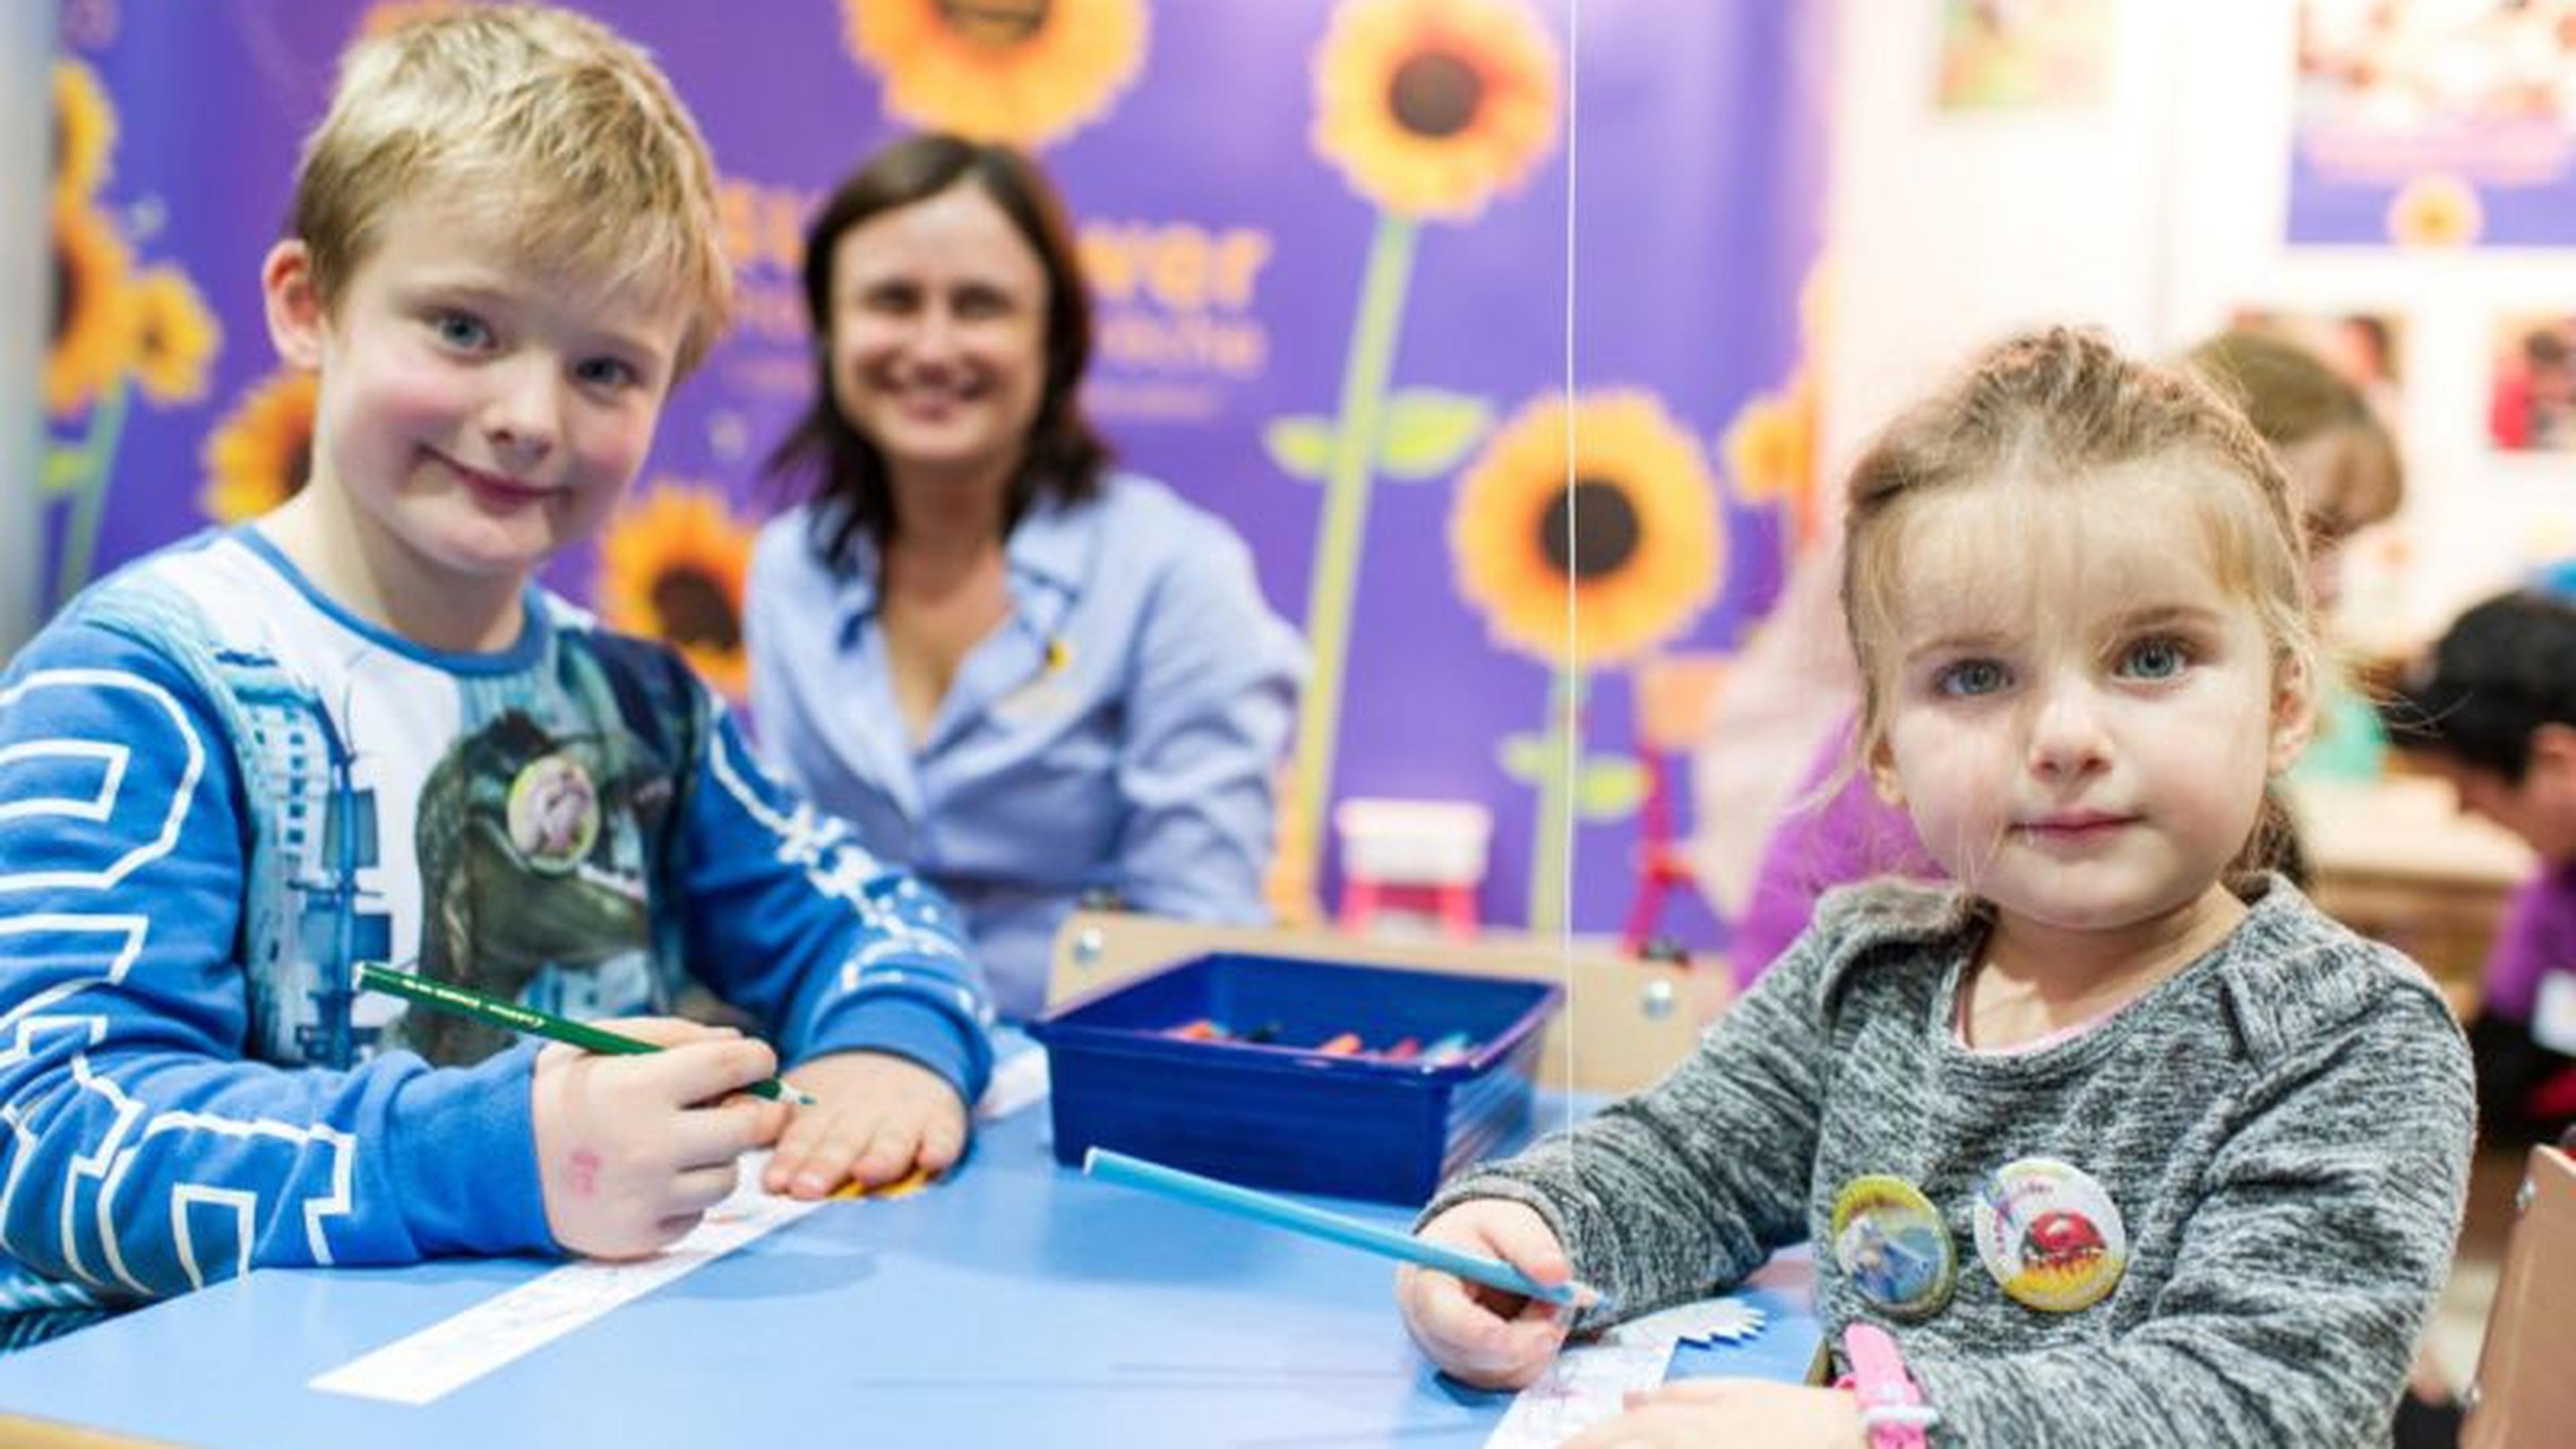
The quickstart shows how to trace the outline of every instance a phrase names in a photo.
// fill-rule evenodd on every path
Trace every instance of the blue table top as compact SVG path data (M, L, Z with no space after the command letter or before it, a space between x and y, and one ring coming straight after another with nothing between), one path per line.
M901 1200L833 1203L418 1408L311 1390L308 1380L558 1266L554 1260L456 1260L395 1269L263 1270L0 1360L0 1412L185 1445L397 1449L415 1445L642 1444L750 1445L766 1442L1022 1445L1481 1445L1511 1401L1440 1378L1407 1340L1391 1300L1393 1265L1382 1259L1080 1176L1053 1161L1043 1103L983 1128L966 1169L933 1189ZM1674 1371L1793 1379L1805 1370L1816 1336L1803 1305L1775 1290L1749 1290L1774 1326L1745 1345L1679 1354ZM1400 1226L1409 1214L1383 1205L1311 1198L1336 1211Z

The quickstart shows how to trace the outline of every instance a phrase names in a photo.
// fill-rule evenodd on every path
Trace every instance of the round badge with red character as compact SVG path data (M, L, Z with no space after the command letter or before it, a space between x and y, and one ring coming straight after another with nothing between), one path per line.
M2120 1213L2098 1180L2069 1164L2052 1158L2034 1157L2015 1160L1996 1171L1981 1186L1972 1213L1977 1248L1982 1263L2008 1296L2036 1310L2072 1313L2090 1306L2109 1293L2127 1267L2128 1243Z

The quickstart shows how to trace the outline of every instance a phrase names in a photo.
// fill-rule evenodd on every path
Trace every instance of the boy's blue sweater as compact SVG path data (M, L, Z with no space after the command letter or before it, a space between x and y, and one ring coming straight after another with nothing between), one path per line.
M208 535L153 555L94 588L42 633L0 678L0 1316L121 1305L198 1287L255 1266L402 1262L442 1254L550 1250L529 1117L533 1047L489 1027L349 990L356 963L379 960L578 1018L732 1008L775 1042L786 1063L857 1047L901 1053L939 1071L971 1103L990 1071L989 1004L946 902L765 777L721 706L667 649L607 633L563 600L532 589L521 639L502 654L438 654L362 622L321 595L253 532Z

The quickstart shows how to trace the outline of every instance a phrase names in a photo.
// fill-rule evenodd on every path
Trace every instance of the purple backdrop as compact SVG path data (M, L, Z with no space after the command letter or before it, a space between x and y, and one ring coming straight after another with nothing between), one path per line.
M1067 21L1129 14L1143 29L1079 118L1033 137L1080 217L1102 303L1103 345L1093 402L1127 461L1230 517L1254 544L1265 588L1285 618L1306 621L1325 485L1288 475L1264 432L1292 415L1332 419L1341 403L1370 249L1386 211L1318 149L1315 57L1337 21L1385 26L1488 5L1514 10L1575 64L1550 137L1476 216L1411 222L1410 272L1390 324L1387 390L1430 389L1474 403L1433 476L1412 483L1378 476L1350 581L1353 619L1330 794L1470 799L1490 806L1497 826L1481 906L1493 921L1526 920L1537 796L1500 764L1503 742L1546 725L1549 665L1499 645L1450 561L1450 512L1482 442L1565 381L1569 231L1575 387L1648 391L1701 457L1727 516L1722 556L1661 647L1722 654L1770 604L1806 481L1745 477L1753 457L1803 474L1808 420L1792 406L1745 452L1724 444L1747 407L1802 394L1801 293L1817 253L1823 186L1822 8L1748 0L1630 0L1570 7L1551 0L1055 0ZM57 188L122 240L120 266L95 287L175 269L220 325L220 345L163 334L161 386L125 388L101 363L84 390L76 368L48 411L55 456L97 461L95 557L79 561L77 467L59 462L53 567L87 577L206 523L209 442L275 368L257 308L256 271L285 206L297 138L319 111L338 46L381 11L346 0L64 0L63 57L97 79L109 123L98 175ZM852 16L919 20L927 0L782 0L739 8L689 0L594 0L586 6L654 50L701 119L724 171L746 306L735 334L672 402L638 500L698 496L707 537L735 538L777 503L754 462L802 400L806 366L790 271L805 207L855 158L906 124L888 112L884 74L852 41ZM1639 825L1614 788L1575 837L1573 924L1616 928L1635 891ZM1629 676L1593 669L1583 732L1595 757L1634 753ZM1686 889L1661 924L1690 945L1716 945L1723 929ZM619 615L606 575L589 555L565 560L554 581Z

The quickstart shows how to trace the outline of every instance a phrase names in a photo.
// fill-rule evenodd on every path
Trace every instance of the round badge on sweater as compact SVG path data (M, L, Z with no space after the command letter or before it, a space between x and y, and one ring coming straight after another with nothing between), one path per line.
M1857 1292L1878 1309L1894 1317L1917 1320L1939 1312L1948 1303L1955 1281L1955 1254L1950 1236L1936 1208L1914 1184L1891 1174L1865 1174L1849 1180L1836 1194L1830 1226L1833 1257Z
M598 791L581 762L570 753L558 752L539 757L525 765L514 778L505 803L506 827L512 845L526 864L545 874L562 874L572 870L588 857L602 826Z
M1982 1263L2008 1296L2036 1310L2071 1313L2091 1306L2109 1292L2125 1270L2129 1245L2117 1205L2096 1179L2065 1161L2031 1156L2004 1165L1981 1185L1973 1211L1976 1246Z

